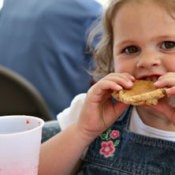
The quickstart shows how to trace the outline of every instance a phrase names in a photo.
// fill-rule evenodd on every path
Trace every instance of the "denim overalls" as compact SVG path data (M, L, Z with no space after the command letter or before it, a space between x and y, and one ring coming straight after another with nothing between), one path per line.
M130 107L116 122L111 128L106 131L92 143L89 149L81 167L79 171L78 175L175 175L175 142L167 141L159 139L148 137L131 132L127 129L129 124L131 113L132 108Z

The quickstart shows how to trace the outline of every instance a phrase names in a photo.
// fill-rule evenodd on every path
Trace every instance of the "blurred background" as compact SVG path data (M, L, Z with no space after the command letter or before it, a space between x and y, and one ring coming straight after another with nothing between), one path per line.
M1 66L0 72L6 73L14 81L19 83L20 82L27 87L31 87L26 91L25 89L25 96L22 100L28 100L25 106L18 105L14 106L14 110L18 108L18 111L12 111L12 103L10 103L9 93L13 95L18 95L13 99L20 101L24 95L24 90L9 89L8 87L4 85L4 90L1 90L1 100L3 95L3 100L7 102L6 105L0 107L0 115L7 114L19 113L20 106L23 114L28 113L34 115L48 115L47 119L55 120L57 114L70 105L72 99L79 93L86 93L89 88L94 82L92 76L88 73L95 68L92 54L89 51L89 45L87 45L88 36L92 28L99 20L109 0L4 0L0 0L0 68ZM95 47L99 39L98 36L91 45L90 47ZM31 106L29 102L29 97L26 93L30 91L30 98L34 98L30 102L34 101ZM0 82L2 85L2 74L0 74ZM16 88L17 86L12 85L11 87ZM7 89L13 92L7 92ZM39 110L35 113L36 109ZM23 109L26 107L26 111Z

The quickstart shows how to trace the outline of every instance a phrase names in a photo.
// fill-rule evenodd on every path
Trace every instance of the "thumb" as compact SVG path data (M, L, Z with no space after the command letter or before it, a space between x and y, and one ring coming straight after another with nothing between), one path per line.
M120 116L126 109L129 105L127 104L125 104L121 102L117 102L115 106L115 114L116 118L120 117Z

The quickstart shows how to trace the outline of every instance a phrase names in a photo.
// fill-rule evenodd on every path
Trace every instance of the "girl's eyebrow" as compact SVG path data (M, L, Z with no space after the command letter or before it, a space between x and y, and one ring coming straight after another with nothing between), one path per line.
M161 41L165 40L163 41L168 40L175 40L175 34L171 35L168 35L156 36L151 39L151 41L155 42L154 41L156 42L157 41Z
M175 34L171 35L166 35L158 37L160 39L175 39Z
M113 43L115 43L115 46L119 46L120 47L128 45L131 45L135 43L133 40L118 40L118 41Z
M143 42L139 39L139 40L132 38L128 39L127 37L126 41L124 37L123 39L119 40L121 39L118 40L118 39L114 42L116 46L121 46L121 47L130 44L128 45L135 44L137 43L135 42L141 42L139 41ZM175 34L172 34L168 35L156 36L151 39L151 41L164 40L175 40Z

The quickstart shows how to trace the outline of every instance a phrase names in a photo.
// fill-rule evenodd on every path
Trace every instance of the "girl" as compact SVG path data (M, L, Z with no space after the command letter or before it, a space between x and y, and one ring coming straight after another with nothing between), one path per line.
M101 78L97 83L92 86L86 94L81 94L74 99L70 107L58 115L61 126L66 129L42 145L41 152L41 159L40 163L39 174L64 175L69 175L84 152L88 147L88 150L83 158L83 162L80 168L76 174L81 175L127 175L131 174L136 175L171 175L175 174L175 109L171 103L172 98L175 93L175 0L112 0L106 10L103 21L103 35L95 53L97 64L96 77ZM118 91L124 88L130 89L136 79L143 79L155 81L155 86L159 88L165 88L167 96L161 100L154 106L140 106L134 107L118 102L114 103L111 99L111 95L112 91ZM66 127L65 120L69 120L70 126Z

